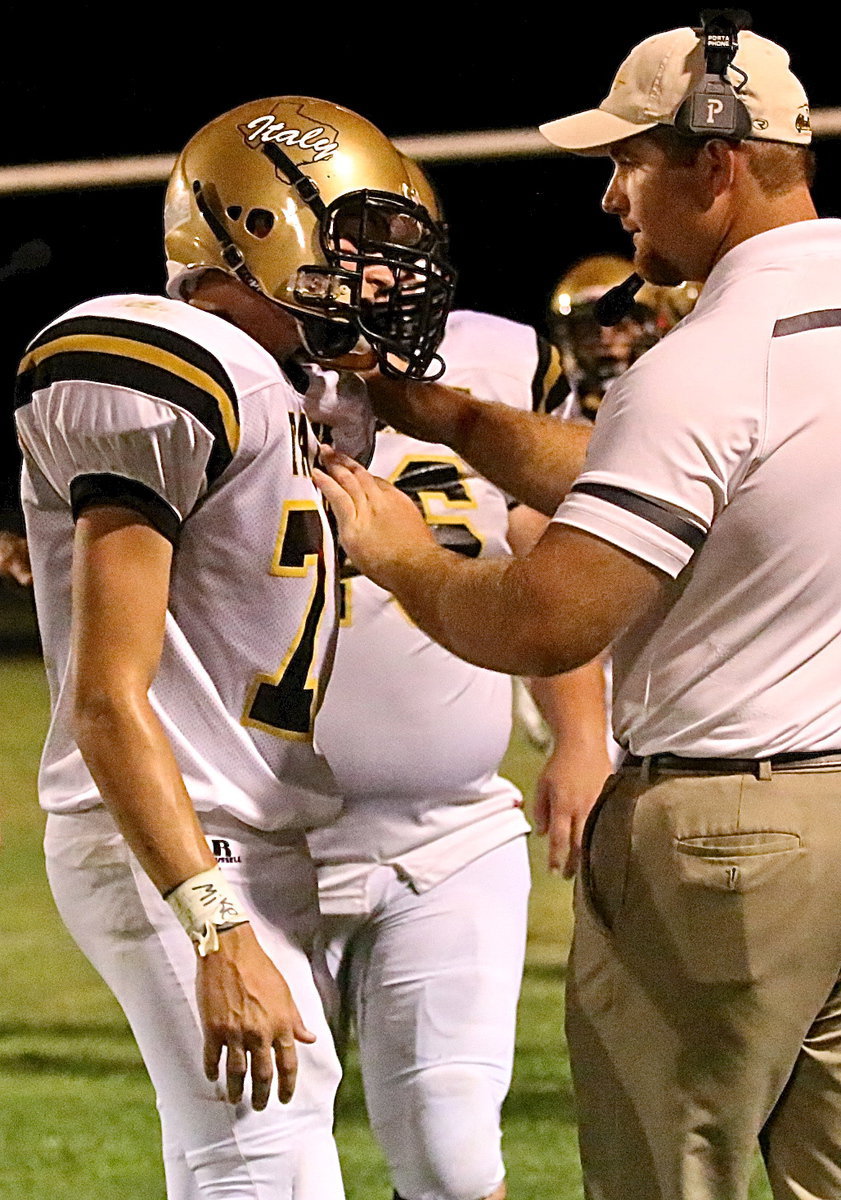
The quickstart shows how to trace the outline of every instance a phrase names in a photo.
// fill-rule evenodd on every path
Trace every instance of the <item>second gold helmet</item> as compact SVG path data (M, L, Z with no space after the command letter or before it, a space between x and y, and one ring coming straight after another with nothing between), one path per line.
M607 386L691 310L699 293L699 285L686 283L677 288L661 287L646 283L638 290L628 316L615 326L605 329L597 322L595 303L612 288L624 282L633 271L633 262L618 256L604 254L591 256L576 263L562 278L553 291L549 304L548 321L550 336L560 350L564 372L584 415L594 418Z

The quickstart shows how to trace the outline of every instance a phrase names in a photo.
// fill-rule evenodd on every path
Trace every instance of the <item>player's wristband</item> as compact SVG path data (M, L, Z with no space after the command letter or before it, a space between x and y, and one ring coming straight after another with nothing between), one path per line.
M218 933L248 922L249 918L217 865L186 880L164 896L202 957L219 949Z

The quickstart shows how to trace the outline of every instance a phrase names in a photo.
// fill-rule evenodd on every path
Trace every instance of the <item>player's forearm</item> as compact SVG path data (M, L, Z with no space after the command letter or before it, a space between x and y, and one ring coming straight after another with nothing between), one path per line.
M155 885L164 893L191 877L215 865L215 861L207 845L164 730L145 696L113 695L101 690L91 690L76 696L75 725L77 743L103 799L132 850Z
M73 729L81 752L103 798L144 869L163 893L214 865L166 735L147 697L160 663L164 637L172 546L154 527L132 511L114 507L89 508L77 521L73 571Z
M547 515L553 514L582 469L591 428L513 409L506 405L486 402L440 384L393 380L377 375L368 377L369 394L379 417L412 437L447 444L484 476L515 498Z
M564 748L573 751L606 753L607 734L604 672L599 658L575 670L562 675L546 677L534 677L529 680L529 686L536 703L552 734L556 750Z

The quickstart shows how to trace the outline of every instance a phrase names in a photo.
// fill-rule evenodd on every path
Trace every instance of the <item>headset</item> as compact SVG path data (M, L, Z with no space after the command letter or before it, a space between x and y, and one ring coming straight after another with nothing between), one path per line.
M747 11L734 9L708 9L701 12L701 28L695 31L703 41L705 71L702 81L688 93L675 114L674 127L681 135L691 138L718 138L740 142L750 135L752 124L748 108L738 96L748 82L747 75L732 63L738 49L739 32L752 26L752 17ZM627 316L644 281L635 272L623 283L607 292L596 304L595 313L600 325L613 326ZM726 71L731 67L742 78L735 89L727 78Z
M739 31L751 28L752 20L750 14L744 10L724 9L702 10L699 37L703 39L705 74L699 85L692 89L678 109L674 121L675 129L683 135L693 137L714 137L741 141L751 134L751 117L739 94L748 82L746 74L737 67L732 68L742 78L735 89L727 78L726 73L737 53Z

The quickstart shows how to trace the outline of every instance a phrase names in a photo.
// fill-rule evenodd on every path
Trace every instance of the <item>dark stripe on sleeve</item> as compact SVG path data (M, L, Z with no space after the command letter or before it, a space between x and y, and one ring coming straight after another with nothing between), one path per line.
M89 334L124 338L148 344L169 352L203 371L226 391L234 409L238 413L237 395L231 379L218 359L208 350L190 338L154 323L138 322L116 317L83 316L58 322L47 329L27 347L27 353L57 339L82 334Z
M543 383L551 356L551 344L538 334L536 338L537 343L538 363L531 385L532 397L532 407L534 411L542 411L543 405Z
M293 359L288 359L283 362L282 367L283 371L295 390L301 395L306 395L310 384L310 378L304 368L297 362Z
M181 523L177 514L155 491L137 480L109 473L98 473L78 476L71 481L70 488L71 505L74 522L90 506L111 506L127 508L144 516L173 545L177 544Z
M774 325L773 337L781 337L806 331L841 326L841 309L828 309L810 312L780 319Z
M233 452L217 398L192 381L167 368L132 357L129 346L126 354L81 348L56 351L18 375L15 390L15 408L29 404L34 392L62 381L87 381L124 387L171 402L193 414L213 436L213 446L207 467L208 484L212 484L231 461ZM57 323L43 333L28 347L27 354L62 339L85 335L136 341L165 352L207 375L228 398L235 422L240 424L236 390L225 369L213 354L190 339L160 326L110 317L81 317Z
M120 355L81 351L54 354L18 378L17 408L29 402L32 392L43 389L55 383L76 380L102 383L138 391L168 401L192 413L214 437L207 467L208 485L212 484L232 460L233 455L216 401L200 388L162 368Z
M554 412L563 405L570 393L571 389L569 382L562 373L549 390L545 398L543 410L546 414L550 414Z
M642 518L672 535L696 552L703 544L708 532L688 520L670 506L617 486L586 481L582 481L573 485L571 492L591 495L632 513Z

